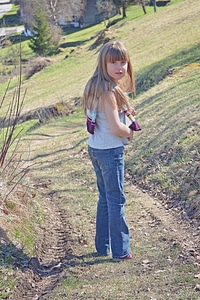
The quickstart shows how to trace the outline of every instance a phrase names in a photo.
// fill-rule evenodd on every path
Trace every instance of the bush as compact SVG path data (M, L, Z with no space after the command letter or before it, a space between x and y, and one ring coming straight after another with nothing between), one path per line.
M25 78L28 79L38 72L39 72L48 66L56 62L55 60L47 57L39 57L34 59L29 62L28 70L26 75Z

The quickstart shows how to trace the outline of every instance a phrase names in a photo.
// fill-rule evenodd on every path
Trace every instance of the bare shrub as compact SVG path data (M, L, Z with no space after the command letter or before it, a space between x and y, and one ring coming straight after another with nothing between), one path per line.
M104 44L110 41L111 39L111 37L107 36L108 30L106 29L102 31L98 34L97 38L94 43L90 46L90 50L92 50L98 47L99 46Z
M20 133L21 131L17 129L17 127L22 109L26 93L26 90L22 96L21 91L21 67L20 72L19 81L18 85L14 91L12 99L7 101L9 102L7 109L3 115L1 119L0 128L0 210L7 214L8 214L9 209L13 210L16 205L15 201L11 201L11 194L19 185L22 179L28 171L28 167L23 167L21 161L21 156L23 155L17 152L20 140ZM1 101L0 102L0 110L2 110L4 104L7 96L10 83L9 81L7 88Z
M37 57L29 62L27 73L25 77L27 79L28 79L38 72L39 72L48 66L56 62L54 61L56 60L46 57Z

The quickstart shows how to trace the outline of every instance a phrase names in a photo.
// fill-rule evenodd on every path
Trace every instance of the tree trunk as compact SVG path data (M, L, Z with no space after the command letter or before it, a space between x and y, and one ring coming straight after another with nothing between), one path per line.
M145 5L143 1L144 0L140 0L140 5L141 3L144 14L148 13L146 11Z
M154 8L154 12L156 12L156 0L152 0Z
M126 18L126 6L125 1L123 1L122 10L122 18Z

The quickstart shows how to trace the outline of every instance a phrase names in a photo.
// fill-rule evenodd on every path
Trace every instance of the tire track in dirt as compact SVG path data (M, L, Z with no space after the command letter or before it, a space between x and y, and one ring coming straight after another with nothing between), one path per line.
M199 234L200 228L197 224L193 224L192 221L187 221L182 218L182 213L175 209L167 210L163 202L158 199L153 198L147 194L138 189L135 185L130 184L130 188L140 197L140 210L145 212L143 216L145 219L149 219L148 224L149 227L160 229L167 238L171 238L174 242L182 246L184 259L191 258L194 264L200 267L200 236Z
M9 299L10 300L20 300L24 299L29 300L48 299L48 295L52 292L59 282L63 275L63 267L62 260L72 253L71 242L70 244L71 238L68 228L66 211L60 209L58 204L52 201L52 199L48 199L48 214L47 221L43 230L42 236L36 247L36 257L32 257L29 261L28 266L23 270L19 281Z

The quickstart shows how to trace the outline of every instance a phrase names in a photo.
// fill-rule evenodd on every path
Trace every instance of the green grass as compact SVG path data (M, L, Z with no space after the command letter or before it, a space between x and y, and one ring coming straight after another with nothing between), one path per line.
M148 174L149 180L160 183L158 178L161 177L163 183L168 184L173 191L175 185L179 182L179 188L183 191L182 200L190 202L189 191L197 188L192 183L193 179L191 177L191 190L186 183L187 179L185 177L188 172L192 175L192 169L195 173L198 163L198 155L199 141L198 136L199 132L198 127L198 96L199 90L198 79L200 75L200 70L198 66L195 68L189 66L185 68L185 71L178 70L176 80L169 78L161 82L154 88L137 99L141 99L140 103L137 107L139 114L138 118L141 119L143 130L139 135L132 147L138 149L128 161L128 166L131 170L134 164L133 174L136 174L137 180ZM156 114L156 124L154 117ZM161 184L163 191L165 189ZM141 147L141 139L143 142Z
M136 116L142 128L141 132L135 133L134 142L129 144L126 149L126 168L133 177L133 182L144 190L149 190L151 194L165 201L167 199L170 208L175 203L178 207L185 206L191 218L199 219L199 201L198 196L199 186L198 175L199 153L199 89L200 68L199 43L200 33L198 0L192 4L188 1L174 1L165 8L159 8L155 15L149 6L147 15L143 15L141 7L128 8L126 20L120 20L106 31L106 35L114 39L121 39L128 47L134 67L137 87L137 97L131 102L137 112ZM30 178L38 183L48 181L52 183L51 189L61 198L63 208L70 212L70 220L74 241L75 253L85 256L83 261L75 262L74 266L66 265L66 277L52 296L52 299L78 299L77 294L84 299L88 299L98 292L97 299L125 299L140 300L157 298L169 300L178 300L199 299L194 289L195 283L194 276L198 271L190 261L181 262L179 255L184 251L181 246L174 248L172 235L173 231L166 229L160 225L154 229L151 222L145 219L147 212L137 194L131 193L128 185L126 192L128 198L127 217L132 228L132 246L136 256L132 265L113 265L106 258L97 260L92 256L97 194L94 175L87 157L87 135L85 127L85 118L80 105L73 115L37 126L38 120L28 121L19 125L18 130L23 128L21 146L30 157L26 160L32 163ZM97 34L104 29L104 24L98 24L78 31L68 32L61 46L65 50L55 57L56 63L36 74L28 80L23 80L22 90L27 90L23 113L30 112L39 107L45 107L61 101L72 101L77 98L81 98L85 84L94 69L99 47L89 50L96 40ZM37 195L29 202L24 204L31 216L22 215L19 219L19 225L15 219L9 234L24 245L27 253L33 253L34 244L37 240L38 228L44 222L45 216L43 200ZM13 288L14 274L11 279L0 277L3 287L0 294L2 299L6 297L5 286ZM13 79L5 100L5 107L12 97L14 88L17 84L17 79ZM22 57L31 57L28 47L28 41L23 41ZM82 234L88 242L87 248L80 245L76 237ZM1 84L0 89L1 98L5 91L6 84ZM9 208L13 214L17 208L10 201ZM142 262L147 259L153 263L148 267ZM1 49L3 55L8 55L8 49ZM5 274L11 270L1 266ZM0 114L1 118L6 108L2 107ZM124 290L124 280L127 284ZM71 48L75 51L70 53ZM138 218L142 220L140 224Z
M196 10L192 15L184 2L179 0L175 10L175 2L164 8L158 8L157 13L153 13L153 7L147 7L147 15L143 14L141 6L134 6L127 9L127 18L119 20L116 24L108 29L106 35L110 37L120 39L128 46L134 66L138 96L132 101L138 113L138 118L143 129L141 133L136 134L135 143L130 147L126 165L132 170L133 165L133 173L136 179L142 182L142 177L147 177L150 183L157 181L168 194L179 186L179 191L183 190L184 200L191 201L189 194L193 196L197 183L192 184L190 190L185 182L180 186L181 179L175 179L178 172L176 165L185 175L195 170L198 159L198 118L197 114L199 82L199 46L198 37L200 33L198 25L199 14ZM27 93L24 110L27 111L46 106L61 101L72 100L77 97L82 97L84 85L94 69L99 47L89 51L91 45L95 43L97 34L105 28L103 23L66 34L66 42L63 46L68 51L73 47L75 51L65 60L66 52L59 54L57 58L57 63L50 66L30 79L23 82L23 90L27 89ZM12 93L13 81L8 96L8 101ZM0 91L5 92L5 85L2 85ZM189 168L188 162L192 162ZM184 186L189 190L185 191Z
M8 27L17 26L22 25L22 21L21 23L20 18L17 13L17 12L19 9L19 5L16 5L12 4L12 9L5 14L7 15L0 16L0 20L1 20L3 24L1 25Z
M63 209L70 213L69 223L73 241L73 253L75 257L66 259L65 276L56 289L51 295L50 299L73 299L78 298L89 299L96 295L96 299L118 299L121 295L122 299L144 299L148 297L164 299L199 299L193 288L195 282L194 275L198 270L189 260L181 261L181 254L185 252L180 244L174 244L173 230L167 230L161 222L156 226L151 218L145 216L150 214L143 208L143 201L148 203L148 199L143 200L139 198L137 194L132 193L130 185L126 186L126 192L128 203L126 208L127 218L131 228L131 242L135 257L132 263L118 264L113 264L110 258L93 257L94 243L96 201L97 195L95 178L86 154L87 144L87 135L83 126L84 120L83 116L79 113L68 118L53 121L29 133L29 138L40 138L44 135L51 137L36 148L33 154L33 161L39 161L43 167L32 167L39 181L51 180L52 184L51 189L55 191L61 201ZM80 244L79 237L86 241L86 246ZM175 230L171 222L169 226ZM151 263L145 264L145 259ZM58 201L57 195L54 201Z
M108 29L106 35L112 38L120 39L128 45L135 72L137 91L138 96L134 99L133 104L136 108L139 121L143 129L141 133L136 133L135 143L129 147L129 153L127 159L127 166L138 182L142 182L142 178L146 177L150 183L159 178L160 187L169 193L179 188L184 194L182 201L193 201L196 188L198 189L198 183L192 181L185 185L185 181L176 177L182 170L183 177L195 171L198 161L198 116L197 112L199 89L199 44L198 39L200 35L198 10L194 11L192 18L189 12L190 7L187 3L179 1L173 3L164 8L158 8L157 13L153 13L153 7L147 7L148 14L144 15L140 6L134 6L127 9L127 19L122 19ZM96 35L104 29L104 23L100 24L66 34L65 51L74 48L73 52L65 59L66 52L57 55L57 62L35 75L29 80L23 80L23 90L27 89L24 111L28 111L40 107L44 107L60 101L69 101L82 96L84 85L94 69L99 47L89 50L96 40ZM12 85L8 95L8 100L12 93ZM5 90L5 85L2 85L0 92ZM177 10L181 12L177 15ZM191 188L187 187L190 183Z

